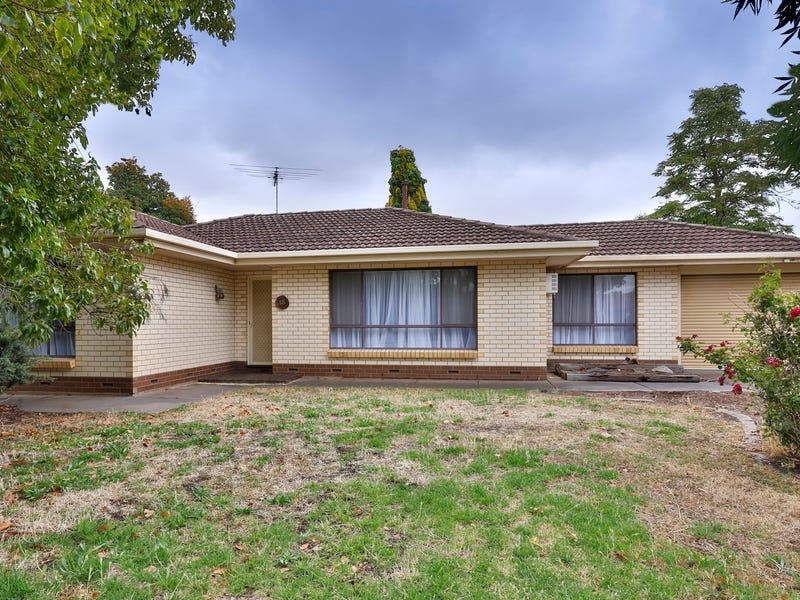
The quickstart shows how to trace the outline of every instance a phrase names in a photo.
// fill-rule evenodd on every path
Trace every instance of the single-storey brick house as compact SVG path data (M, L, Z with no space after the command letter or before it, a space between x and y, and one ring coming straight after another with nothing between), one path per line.
M157 251L144 260L154 299L150 318L132 339L93 329L87 318L77 320L73 341L43 360L40 368L54 380L25 389L131 393L187 381L247 365L271 365L274 373L318 376L524 380L544 378L549 364L559 360L621 360L629 356L645 363L687 363L676 350L675 335L695 333L715 341L733 337L720 314L741 309L762 265L770 260L781 268L790 287L800 287L800 238L662 221L631 221L520 226L507 226L390 208L241 216L181 227L138 212L131 236L151 242Z

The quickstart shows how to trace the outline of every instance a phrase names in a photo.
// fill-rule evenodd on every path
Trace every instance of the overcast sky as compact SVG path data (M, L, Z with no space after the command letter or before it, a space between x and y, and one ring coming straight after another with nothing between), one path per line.
M285 182L280 188L280 212L384 206L388 197L389 151L400 145L414 150L435 213L512 224L627 219L654 209L660 180L651 173L666 156L667 138L689 114L690 90L734 82L745 88L744 107L749 119L762 118L776 98L772 92L792 55L780 46L769 5L761 16L743 14L734 22L732 7L717 0L588 0L577 2L442 0L281 0L240 0L236 9L237 37L228 47L197 33L197 62L192 66L164 65L151 117L104 109L88 122L89 150L102 166L132 155L150 172L161 171L179 196L191 195L200 221L240 214L275 211L271 181L247 177L229 165L235 163L322 169L315 178ZM800 212L786 207L781 214L800 232Z

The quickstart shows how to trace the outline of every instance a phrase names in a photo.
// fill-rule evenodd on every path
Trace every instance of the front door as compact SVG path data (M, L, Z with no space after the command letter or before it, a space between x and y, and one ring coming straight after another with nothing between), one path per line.
M265 279L252 279L250 283L249 303L250 309L249 332L249 354L248 363L252 365L270 365L272 361L272 317L271 280Z

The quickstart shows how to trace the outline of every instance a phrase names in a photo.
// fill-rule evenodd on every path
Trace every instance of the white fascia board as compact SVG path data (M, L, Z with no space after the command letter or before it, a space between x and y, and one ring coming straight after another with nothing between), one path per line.
M215 246L165 233L144 227L138 227L131 230L130 237L150 242L156 248L170 253L211 262L234 265L237 257L237 253L222 249Z
M540 242L534 243L481 244L467 245L398 247L292 251L278 252L238 253L237 266L251 266L277 264L300 264L352 262L385 262L395 260L437 260L448 259L455 260L496 258L494 259L560 256L570 256L576 259L589 253L598 244L582 242Z
M568 266L567 268L603 267L636 266L671 265L676 266L688 265L721 264L800 262L800 252L738 252L736 253L675 254L586 256Z

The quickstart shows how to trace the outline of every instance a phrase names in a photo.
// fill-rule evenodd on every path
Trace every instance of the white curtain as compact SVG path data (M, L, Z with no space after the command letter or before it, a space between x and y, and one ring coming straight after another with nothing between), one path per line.
M630 345L635 343L635 324L636 318L635 295L635 276L631 274L618 275L577 275L561 276L559 283L559 289L553 300L553 344L565 344Z
M331 313L331 348L354 348L361 347L361 328L351 326L361 324L361 301L362 297L361 280L361 271L333 271L331 275L330 293ZM352 327L341 327L348 325Z
M31 353L38 356L69 357L75 357L75 336L74 325L67 327L57 321L53 323L53 330L49 339L41 344L31 349ZM21 321L17 315L10 313L6 315L5 322L9 327L17 327Z
M558 292L553 299L553 316L554 328L553 333L553 344L592 344L592 333L590 324L592 320L592 301L593 291L591 275L572 275L568 276L561 276L559 280Z
M331 272L331 348L477 348L476 329L476 278L474 269L429 269L423 270L344 271Z
M48 352L50 356L75 356L75 338L74 325L71 327L63 326L60 322L56 322L49 341L49 347Z
M633 324L635 320L635 279L633 275L611 275L595 276L594 293L595 323L599 326L595 327L595 344L626 345L635 343L635 326L622 324ZM601 325L617 324L613 327L605 327Z
M446 269L442 271L443 314L442 323L451 326L443 328L442 341L442 347L454 349L468 349L477 348L477 333L475 325L477 320L476 308L476 278L474 269L463 268L459 269ZM451 327L458 324L462 327Z
M439 346L439 328L413 327L385 327L393 325L419 326L440 324L441 288L439 270L409 270L407 271L368 271L364 273L364 326L378 325L383 327L375 328L367 327L364 331L364 347L379 348L435 348Z

